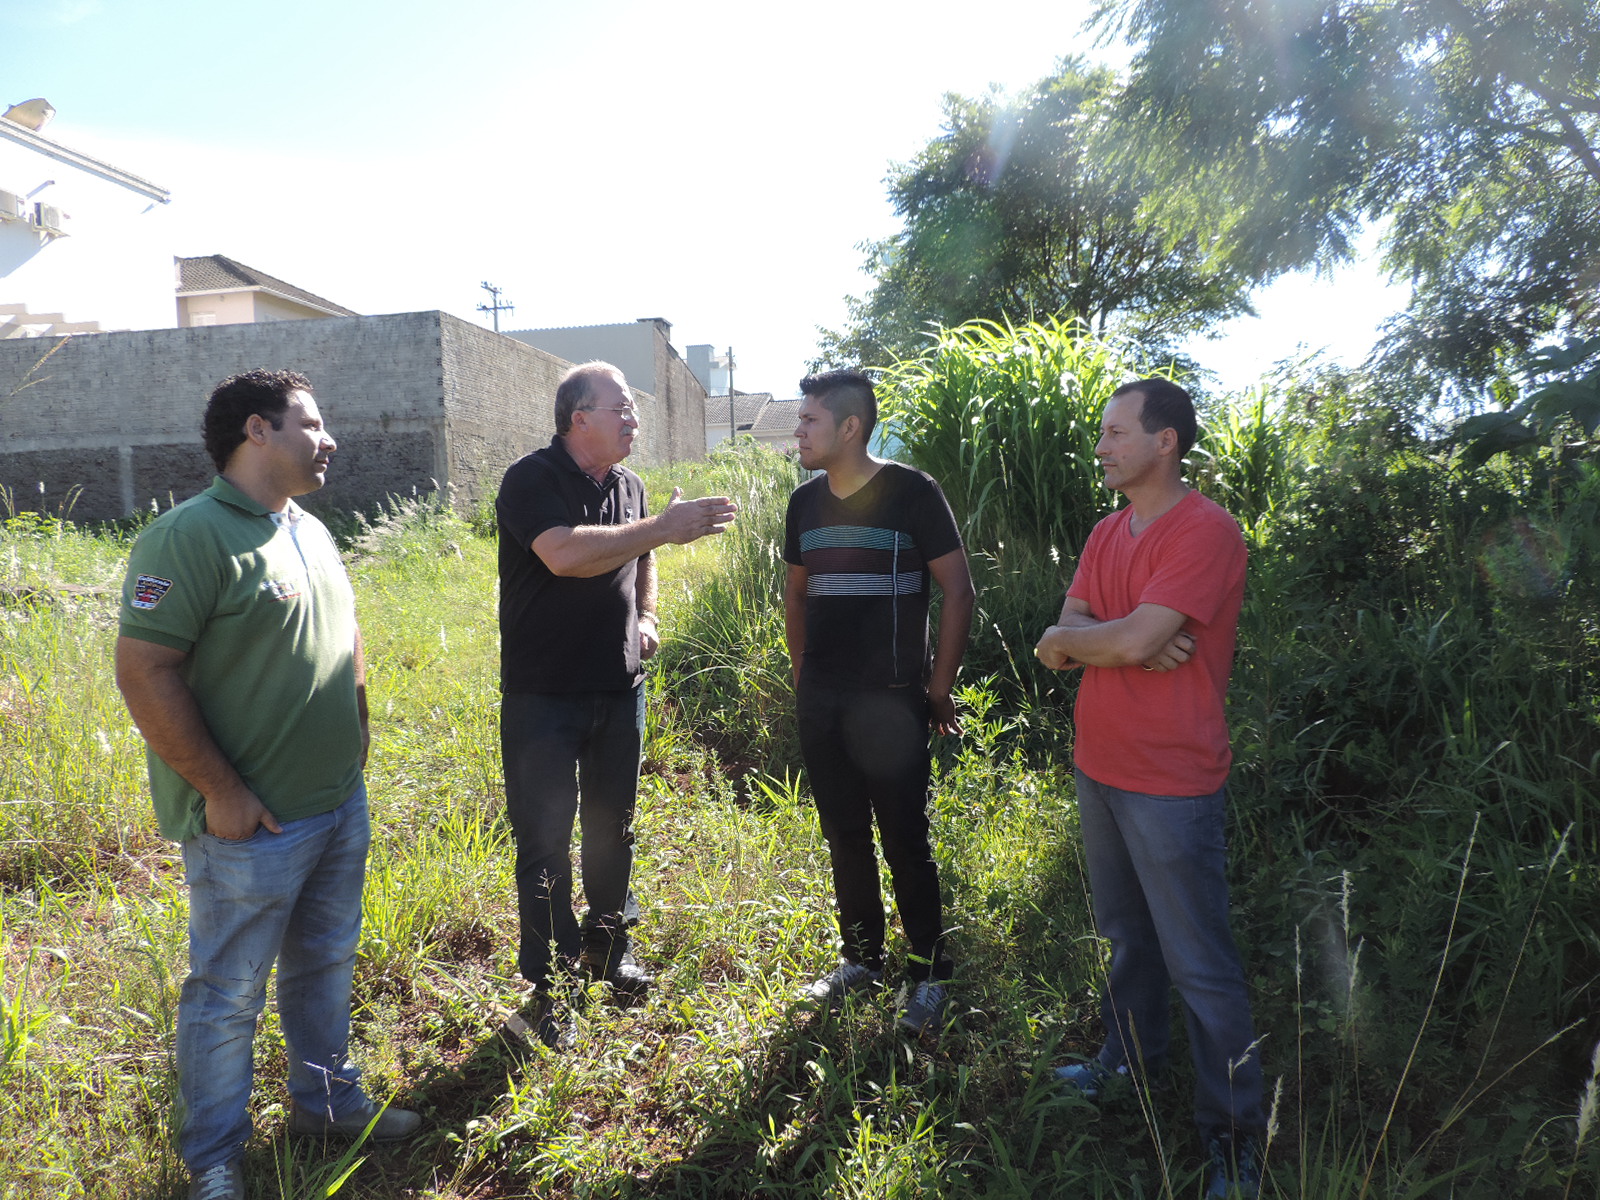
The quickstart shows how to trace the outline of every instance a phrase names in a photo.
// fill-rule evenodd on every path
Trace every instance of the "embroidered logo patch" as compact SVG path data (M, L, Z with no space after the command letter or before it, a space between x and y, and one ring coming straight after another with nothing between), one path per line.
M271 599L279 601L293 599L300 594L299 588L294 582L267 580L262 583L262 589Z
M134 608L144 610L155 609L173 585L171 580L149 575L141 574L136 577L132 603Z

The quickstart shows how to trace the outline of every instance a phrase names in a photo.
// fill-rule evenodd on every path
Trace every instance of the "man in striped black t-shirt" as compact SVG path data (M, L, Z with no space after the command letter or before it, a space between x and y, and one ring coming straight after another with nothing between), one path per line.
M839 966L806 989L813 1000L832 1003L882 980L885 925L872 832L875 819L910 950L907 977L912 989L900 1023L912 1032L938 1031L952 966L946 950L937 870L928 838L929 731L960 733L951 692L968 637L975 597L959 533L945 497L931 476L867 452L877 412L872 383L860 373L837 371L805 378L796 438L803 467L824 472L794 491L786 518L785 626L796 690L802 755L830 852L843 947ZM930 581L944 594L932 667L927 652Z

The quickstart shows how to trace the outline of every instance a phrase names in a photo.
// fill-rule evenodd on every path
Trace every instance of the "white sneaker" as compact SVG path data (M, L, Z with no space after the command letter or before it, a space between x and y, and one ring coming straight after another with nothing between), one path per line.
M863 964L842 960L832 972L808 985L803 994L805 998L818 1003L834 1004L842 1001L846 996L876 986L881 982L882 972L868 967Z

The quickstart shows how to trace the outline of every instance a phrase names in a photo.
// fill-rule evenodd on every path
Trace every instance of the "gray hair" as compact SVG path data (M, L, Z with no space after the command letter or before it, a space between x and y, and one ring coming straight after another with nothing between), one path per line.
M572 367L563 377L556 391L554 415L557 434L564 436L572 431L572 413L587 407L593 400L594 381L599 377L609 375L626 389L625 377L620 369L607 362L595 360Z

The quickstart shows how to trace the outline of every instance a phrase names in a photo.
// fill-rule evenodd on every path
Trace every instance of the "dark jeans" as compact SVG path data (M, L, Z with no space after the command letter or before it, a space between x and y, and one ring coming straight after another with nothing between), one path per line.
M834 687L802 677L798 698L799 733L803 758L825 838L829 847L845 959L882 969L885 923L872 827L875 820L912 957L906 972L911 979L948 978L952 969L945 954L938 872L930 846L927 801L930 759L926 694L919 688L852 689Z
M1196 1074L1195 1121L1205 1133L1232 1129L1257 1135L1264 1130L1263 1076L1243 967L1229 924L1225 834L1226 789L1203 796L1160 796L1119 790L1076 772L1081 831L1098 929L1111 944L1111 965L1103 1008L1108 1035L1098 1060L1109 1069L1125 1065L1157 1075L1168 1061L1170 991L1175 985L1182 1000Z
M515 867L520 919L519 971L533 983L551 982L551 943L565 966L571 966L585 948L610 956L627 947L626 929L639 915L629 891L634 842L633 821L644 721L644 690L642 685L630 691L512 694L502 696L501 740L508 816L517 842ZM581 929L573 913L571 846L575 818L581 820L581 863L588 914Z

